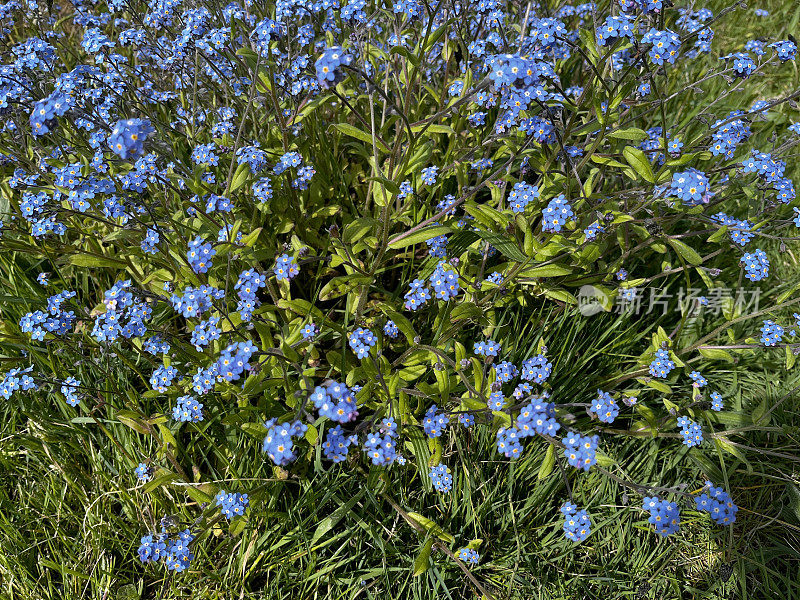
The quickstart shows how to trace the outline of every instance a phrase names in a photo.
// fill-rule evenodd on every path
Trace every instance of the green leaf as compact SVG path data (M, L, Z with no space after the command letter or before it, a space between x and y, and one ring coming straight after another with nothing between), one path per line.
M178 475L174 473L169 472L152 480L143 486L142 491L146 493L151 492L157 488L164 486L178 478Z
M602 165L615 167L620 168L627 169L626 165L609 157L605 157L595 154L591 156L591 160L594 162Z
M395 46L390 49L390 54L398 54L409 60L415 67L419 67L419 59L416 55L405 48L400 46Z
M395 242L389 244L389 248L396 249L402 248L429 240L440 235L451 233L452 230L448 227L442 226L434 226L424 228Z
M546 265L536 266L526 268L520 271L519 276L522 277L543 278L565 276L573 273L573 270L569 267L557 264L550 264Z
M798 282L788 290L779 295L776 300L776 304L780 304L787 300L791 296L800 289L800 282Z
M715 445L719 448L734 456L743 462L747 466L749 471L753 469L743 452L732 444L728 439L722 436L719 436L714 438Z
M705 357L714 360L723 360L727 362L734 363L734 357L728 352L722 349L714 348L711 349L707 348L699 348L700 354Z
M436 133L442 133L452 135L456 135L456 131L452 129L452 127L446 125L436 124L432 124L430 125L416 125L411 128L413 133L418 133L424 129L427 134L427 132Z
M761 424L765 425L769 424L770 416L768 413L769 406L769 402L768 398L764 398L758 406L752 411L751 417L753 424Z
M644 131L638 128L628 128L624 129L619 129L608 134L608 137L616 139L620 139L636 141L641 141L647 138L648 134Z
M672 393L671 387L661 382L654 379L650 379L647 383L648 386L654 389L662 392L668 394Z
M178 445L176 439L169 428L165 424L161 423L156 423L161 433L162 439L164 444L168 444L176 448Z
M597 464L604 468L606 467L613 466L616 462L614 459L600 451L597 451L596 454Z
M573 295L565 290L561 289L547 289L543 292L545 296L554 300L574 305L578 304L577 298Z
M246 182L250 173L249 167L249 163L243 163L239 165L234 173L231 183L229 193L233 193L242 187Z
M124 261L104 256L85 253L73 255L70 259L70 263L73 265L83 267L101 267L124 268L128 265Z
M488 242L506 257L519 262L526 262L528 258L519 248L508 235L485 231L478 231L477 233L480 238Z
M413 567L413 576L416 577L425 573L429 567L429 560L431 551L433 544L433 539L431 538L426 541L416 558Z
M721 226L717 231L707 238L706 242L718 242L723 239L728 230L728 226Z
M338 524L340 520L346 516L352 509L355 504L361 500L365 492L364 487L356 494L347 500L344 504L340 504L331 514L320 521L316 529L309 545L313 550L318 542Z
M693 265L700 265L703 261L701 256L692 248L680 240L672 238L667 238L667 241L680 256L687 262Z
M410 517L420 525L428 532L438 538L450 544L455 543L455 538L450 534L446 532L437 524L433 521L416 512L409 512L408 515Z
M553 471L555 462L555 448L553 444L549 444L544 458L537 475L537 479L540 480L546 479Z
M651 183L655 183L655 177L650 163L643 151L637 148L630 146L626 146L623 150L623 155L628 163L642 178Z
M372 147L373 137L372 135L353 126L345 123L337 123L333 126L346 135L368 143L371 150ZM376 147L385 153L389 153L390 151L383 143L381 140L376 137L374 139Z
M248 423L243 423L239 426L244 432L253 437L259 439L263 439L266 435L266 429L263 423L246 422Z

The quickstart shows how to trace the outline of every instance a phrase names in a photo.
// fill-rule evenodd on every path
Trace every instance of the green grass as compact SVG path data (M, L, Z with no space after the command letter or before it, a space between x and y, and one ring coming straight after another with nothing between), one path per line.
M800 370L782 371L783 355L750 352L706 375L714 388L722 390L729 403L723 419L702 424L707 431L747 428L729 435L733 451L711 443L690 451L673 438L603 437L602 449L614 463L607 469L623 479L654 485L699 487L706 475L724 483L741 509L734 528L712 527L707 516L684 509L681 533L665 540L648 530L639 495L597 472L563 477L560 467L541 472L547 445L539 439L527 442L525 456L513 463L500 459L485 428L446 435L443 456L455 475L454 491L445 497L434 493L414 469L361 472L363 460L336 466L314 460L308 471L279 478L260 450L259 440L221 422L225 415L213 414L199 434L180 433L178 463L199 483L253 492L250 516L241 530L217 523L197 542L191 571L170 577L160 566L143 567L135 556L139 539L169 514L188 526L203 513L191 485L173 483L151 490L135 483L132 473L141 452L158 451L151 438L131 429L99 405L90 417L79 416L48 395L15 396L0 406L0 598L31 600L42 598L334 598L474 598L480 596L451 559L434 546L426 560L429 538L411 527L393 505L422 514L456 539L451 550L478 539L483 559L473 574L496 598L743 598L800 598L800 503L798 394ZM546 311L535 303L498 310L497 338L518 348L515 363L529 355L541 337L548 344L555 369L551 380L558 403L584 402L641 354L648 341L643 323L607 314L584 319L572 312ZM718 29L714 49L738 50L737 41L760 35L778 39L797 29L800 12L789 2L764 2L772 18L754 23L751 9L735 11ZM43 291L32 281L40 267L21 256L1 256L4 315L18 318ZM718 107L717 115L757 99L783 95L799 79L795 65L776 78L762 78ZM90 381L102 381L106 389L135 389L137 375L112 355L78 365ZM588 509L594 521L593 535L576 547L564 540L558 508L571 492L577 502ZM782 253L768 245L775 281L787 287L798 279L797 245ZM688 324L682 338L689 344L720 321L708 319ZM74 364L70 354L49 354L51 366ZM773 117L778 128L798 119L797 110ZM84 276L83 289L105 289L106 282ZM136 399L151 412L163 409L151 398ZM15 340L5 337L3 356L16 352ZM661 321L667 331L678 325L674 313ZM674 115L679 121L694 116L691 107ZM641 401L655 406L660 399L652 392ZM715 82L706 92L718 95L725 86ZM575 419L586 419L576 407Z
M711 527L707 517L685 509L681 534L664 540L648 530L638 495L596 472L569 478L575 500L589 509L596 529L587 541L577 547L563 539L557 507L569 496L558 467L541 482L537 480L547 444L529 441L524 457L515 463L499 459L489 433L483 428L448 436L443 455L456 475L453 493L443 496L428 491L412 469L392 469L386 477L376 470L367 479L354 462L276 480L256 441L243 435L227 442L228 457L188 443L180 462L197 468L203 482L230 484L207 476L211 471L241 480L233 489L262 489L253 499L250 518L240 533L217 527L196 545L191 572L165 578L163 569L145 568L134 558L139 536L156 527L161 515L174 514L188 524L201 512L182 486L172 485L149 494L135 484L130 470L136 465L119 452L97 425L59 413L47 396L2 405L4 432L0 453L0 563L3 598L144 597L228 598L232 592L254 598L367 597L472 598L473 589L452 561L434 548L427 571L415 577L411 570L427 539L413 530L391 506L389 497L405 510L422 513L456 538L456 546L481 538L480 552L485 558L473 573L498 598L634 597L643 584L652 586L647 598L729 598L734 591L742 598L769 598L768 590L780 589L795 597L800 517L800 492L796 486L796 396L779 404L777 399L800 382L797 373L776 381L771 371L755 372L752 360L707 375L734 403L732 414L750 415L761 402L775 409L753 430L732 439L747 446L740 460L709 445L689 451L674 439L604 438L602 448L615 462L612 473L641 483L668 486L682 482L700 486L709 463L723 474L741 510L734 528ZM629 340L628 319L601 315L586 319L551 314L548 336L555 361L553 386L561 403L591 394L614 363L640 351ZM123 448L141 447L144 438L118 422L107 421L106 430ZM519 348L531 348L537 334L529 328ZM525 316L514 313L508 330L519 331ZM567 364L587 376L568 378ZM726 582L721 575L727 564L734 570ZM219 467L227 457L231 468Z

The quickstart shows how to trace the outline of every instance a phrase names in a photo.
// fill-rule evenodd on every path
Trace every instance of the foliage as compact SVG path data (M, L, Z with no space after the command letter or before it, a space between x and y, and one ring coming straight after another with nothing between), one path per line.
M602 594L717 597L733 589L758 598L757 579L793 592L799 510L793 452L799 281L793 251L800 221L794 195L797 77L792 38L743 43L727 22L746 8L670 7L658 0L587 4L294 2L272 4L108 3L42 7L11 2L0 8L8 32L0 81L6 122L0 134L3 301L0 305L3 409L0 573L8 597L134 597L258 595L265 596L582 597ZM682 299L676 311L652 311L654 293ZM777 3L777 18L791 32L799 16ZM740 301L758 290L758 307Z

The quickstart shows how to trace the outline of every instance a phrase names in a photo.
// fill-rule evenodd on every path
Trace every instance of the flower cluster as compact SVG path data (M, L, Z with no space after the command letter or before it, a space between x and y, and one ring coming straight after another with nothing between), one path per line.
M348 343L353 351L359 359L363 359L369 355L371 348L375 346L377 340L374 334L367 329L359 327L348 335Z
M522 380L534 382L540 384L546 381L552 372L553 365L549 362L544 354L539 354L522 361L520 376Z
M434 488L438 491L443 492L448 492L451 490L453 481L452 476L450 473L450 469L444 464L439 464L432 467L429 474Z
M134 158L140 156L143 152L143 145L149 135L155 132L155 130L148 119L129 119L117 121L107 139L108 147L122 159Z
M523 438L537 434L554 436L562 426L556 421L555 404L550 402L543 402L538 400L530 403L522 407L516 421L516 427L518 431L518 436Z
M611 424L619 413L619 407L608 392L599 389L597 390L598 396L593 402L590 409L598 418L602 422Z
M246 509L249 504L249 499L247 494L242 494L234 492L228 493L222 490L215 496L215 505L220 507L221 513L228 521L237 516L241 516L245 513Z
M194 272L198 274L207 273L212 265L212 257L217 253L211 243L205 241L202 237L198 236L188 243L187 259Z
M296 459L294 452L294 443L293 438L303 435L308 429L307 425L299 421L287 422L277 424L277 419L272 418L264 424L268 431L263 441L262 449L277 466L284 466L292 462Z
M356 406L356 401L355 392L344 384L333 381L329 381L321 386L317 386L311 394L310 399L319 412L320 416L328 418L339 423L346 423L352 421L357 417L358 413Z
M476 550L468 548L461 548L455 554L457 558L463 562L468 565L477 565L480 560L480 556Z
M708 382L706 378L698 371L692 371L689 375L693 382L693 387L701 388L706 386Z
M177 399L177 403L173 410L173 418L178 421L183 422L201 422L204 418L202 410L203 404L198 403L196 399L191 396L182 396Z
M168 535L165 527L160 534L150 534L141 538L138 554L142 563L155 562L163 560L168 570L181 572L188 568L194 556L189 547L194 537L188 528L179 532L173 537Z
M666 62L672 64L676 61L681 44L680 37L678 34L670 30L660 31L653 28L645 33L641 40L642 44L649 44L650 48L648 54L653 63L657 65L662 65Z
M560 232L563 226L574 214L570 205L563 194L551 200L543 211L542 224L543 231Z
M337 73L337 69L342 65L350 65L353 59L351 55L338 46L334 46L325 49L325 50L315 63L316 75L321 86L325 87L330 85L336 79Z
M591 528L592 524L587 510L578 510L577 506L571 502L567 502L559 509L564 516L564 521L563 528L567 539L577 543L581 542L587 538L591 532Z
M578 433L570 432L568 436L562 439L564 447L564 455L570 465L587 471L597 462L596 453L599 440L598 435L584 436Z
M650 513L649 522L660 535L665 536L675 533L679 530L680 522L680 516L678 507L676 503L660 499L655 496L653 497L645 497L643 501L643 508Z
M276 258L276 264L274 268L274 273L278 281L285 280L291 280L300 272L295 259L286 254L284 254Z
M676 365L669 357L669 351L663 348L659 348L655 353L654 359L649 366L649 372L653 377L666 378Z
M153 474L153 470L144 463L140 463L137 467L134 472L139 482L144 483L152 479Z
M335 463L341 462L345 460L350 446L357 443L357 437L353 435L345 435L341 426L337 425L328 431L328 434L323 444L323 451L325 458ZM376 455L380 459L380 452Z
M500 351L500 344L491 340L475 342L474 347L474 353L479 356L492 357L497 357Z
M736 521L736 515L738 508L732 501L727 492L721 487L715 487L710 481L706 481L705 485L708 489L708 493L703 493L694 499L695 501L697 510L709 513L714 521L719 525L730 525Z
M449 420L446 414L442 412L438 412L438 406L434 403L427 411L422 421L423 428L426 436L433 438L440 437L449 424Z
M782 340L784 333L784 328L771 319L763 320L763 324L761 330L761 342L766 346L774 346Z
M683 438L683 442L686 446L691 447L700 445L703 441L703 435L702 430L699 424L685 416L681 416L677 420L678 427L681 427L681 434Z
M514 213L523 213L529 203L539 197L539 190L537 186L531 185L523 182L519 182L514 184L513 188L509 195L508 200L509 206Z
M710 191L708 177L702 172L696 169L688 169L687 171L677 172L673 175L669 188L670 194L677 197L686 204L692 206L702 204L707 204L713 195Z
M382 420L381 426L378 431L369 435L364 445L364 450L374 465L388 465L400 458L397 453L396 448L398 434L397 429L397 423L392 418L386 418Z

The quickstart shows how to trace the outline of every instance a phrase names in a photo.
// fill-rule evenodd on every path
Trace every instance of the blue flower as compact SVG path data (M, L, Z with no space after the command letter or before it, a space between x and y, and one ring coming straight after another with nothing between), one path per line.
M108 147L122 159L135 158L143 153L143 144L147 137L155 131L148 119L130 119L117 121L107 139Z
M216 254L216 250L212 247L211 243L206 243L202 237L198 236L189 242L187 253L187 259L194 272L199 274L206 273L212 265L212 257Z
M296 457L293 452L294 446L293 438L303 435L307 431L308 427L299 421L287 422L276 424L277 419L270 419L265 425L268 431L266 436L263 441L262 447L263 451L267 453L270 459L278 466L284 466L294 461Z
M522 433L517 429L513 427L509 428L502 427L497 431L496 438L496 443L498 451L506 457L512 459L518 458L522 453L523 448L521 443Z
M468 548L460 548L456 553L456 557L463 562L468 565L477 565L480 560L480 556L476 550Z
M204 419L202 411L203 404L198 403L196 399L191 396L182 396L177 399L177 403L173 410L173 418L178 421L183 422L199 422Z
M596 452L599 440L598 435L586 436L582 436L581 434L570 432L567 437L563 438L561 442L565 445L564 455L570 465L588 471L592 465L596 464Z
M385 324L383 330L385 335L390 338L396 338L399 334L399 329L395 323L391 320L388 320Z
M328 434L322 446L325 458L336 463L344 461L347 455L348 450L350 446L357 443L357 437L354 435L345 435L340 425L337 425L328 431Z
M680 524L680 516L677 504L663 500L655 497L645 497L643 501L643 508L650 513L649 522L654 528L656 532L663 536L669 535L678 531Z
M245 512L249 503L249 499L247 494L242 494L234 492L228 493L222 490L215 496L215 505L221 507L221 514L230 520L237 516L242 516Z
M444 464L439 464L432 467L429 474L434 488L438 491L443 492L449 492L452 488L453 479L450 473L450 469Z
M683 203L691 206L708 203L713 194L710 190L708 177L702 172L695 169L691 168L686 171L674 173L669 188L670 195L676 196L683 201Z
M784 333L784 328L773 321L768 319L763 321L763 325L761 329L761 342L766 346L774 346L782 340Z
M370 351L375 345L377 340L375 335L370 331L364 328L359 327L348 334L348 343L353 351L359 359L363 359L368 356Z
M563 528L567 539L577 543L581 542L587 538L591 532L592 523L586 510L578 510L574 504L567 502L562 506L561 511L565 518Z
M391 418L386 418L382 420L381 426L378 430L368 435L363 447L371 461L374 465L383 466L387 466L396 461L403 463L402 457L397 454L396 447L398 434L397 429L397 423Z
M77 392L78 388L81 386L81 382L73 377L68 377L63 383L61 387L61 392L65 396L67 404L73 407L77 406L80 401Z
M654 359L649 366L649 372L653 377L666 378L675 367L675 363L669 359L669 352L665 349L663 348L656 350Z
M590 409L592 413L596 414L600 421L606 423L612 423L619 413L619 407L608 392L599 389L597 390L598 396L592 404Z
M701 427L695 422L685 416L680 416L677 421L678 426L682 428L680 433L683 437L683 443L689 447L699 446L703 441L703 435Z
M431 186L435 184L438 171L438 167L434 166L431 166L426 168L422 169L422 173L421 178L423 183L427 185Z
M143 463L139 463L138 467L136 468L134 472L140 482L145 482L149 481L152 477L153 473L152 469Z
M315 324L312 322L307 324L301 328L301 334L304 340L309 340L314 338L317 334L318 330Z
M285 280L291 280L300 272L294 257L290 257L288 254L283 254L276 259L276 264L273 271L278 281Z
M745 269L745 277L752 281L759 281L768 277L770 264L765 252L757 248L753 253L745 253L741 260L741 264L743 264Z
M491 340L487 340L484 342L476 342L474 346L474 354L481 356L491 356L496 357L500 351L500 344ZM524 369L524 363L523 365L523 371ZM525 378L523 374L523 379Z
M320 415L339 423L346 423L356 419L358 414L356 402L356 391L350 388L344 384L333 381L328 381L321 386L317 386L311 394L310 399L318 410Z
M703 377L701 373L697 371L692 371L690 374L690 378L694 381L693 386L699 388L701 388L707 385L707 380Z
M449 424L448 416L443 413L438 412L438 407L435 403L427 411L422 421L423 428L426 435L430 438L440 437Z
M563 194L551 200L543 211L542 226L542 231L560 232L563 226L574 214L570 205Z
M714 521L719 525L727 526L736 521L736 514L739 508L732 501L727 492L721 487L714 487L710 481L705 481L705 487L708 488L708 493L704 493L694 499L697 510L709 513Z
M315 63L316 76L321 86L328 87L337 78L337 69L342 65L348 65L352 62L353 57L338 46L334 46L325 49L325 50Z

